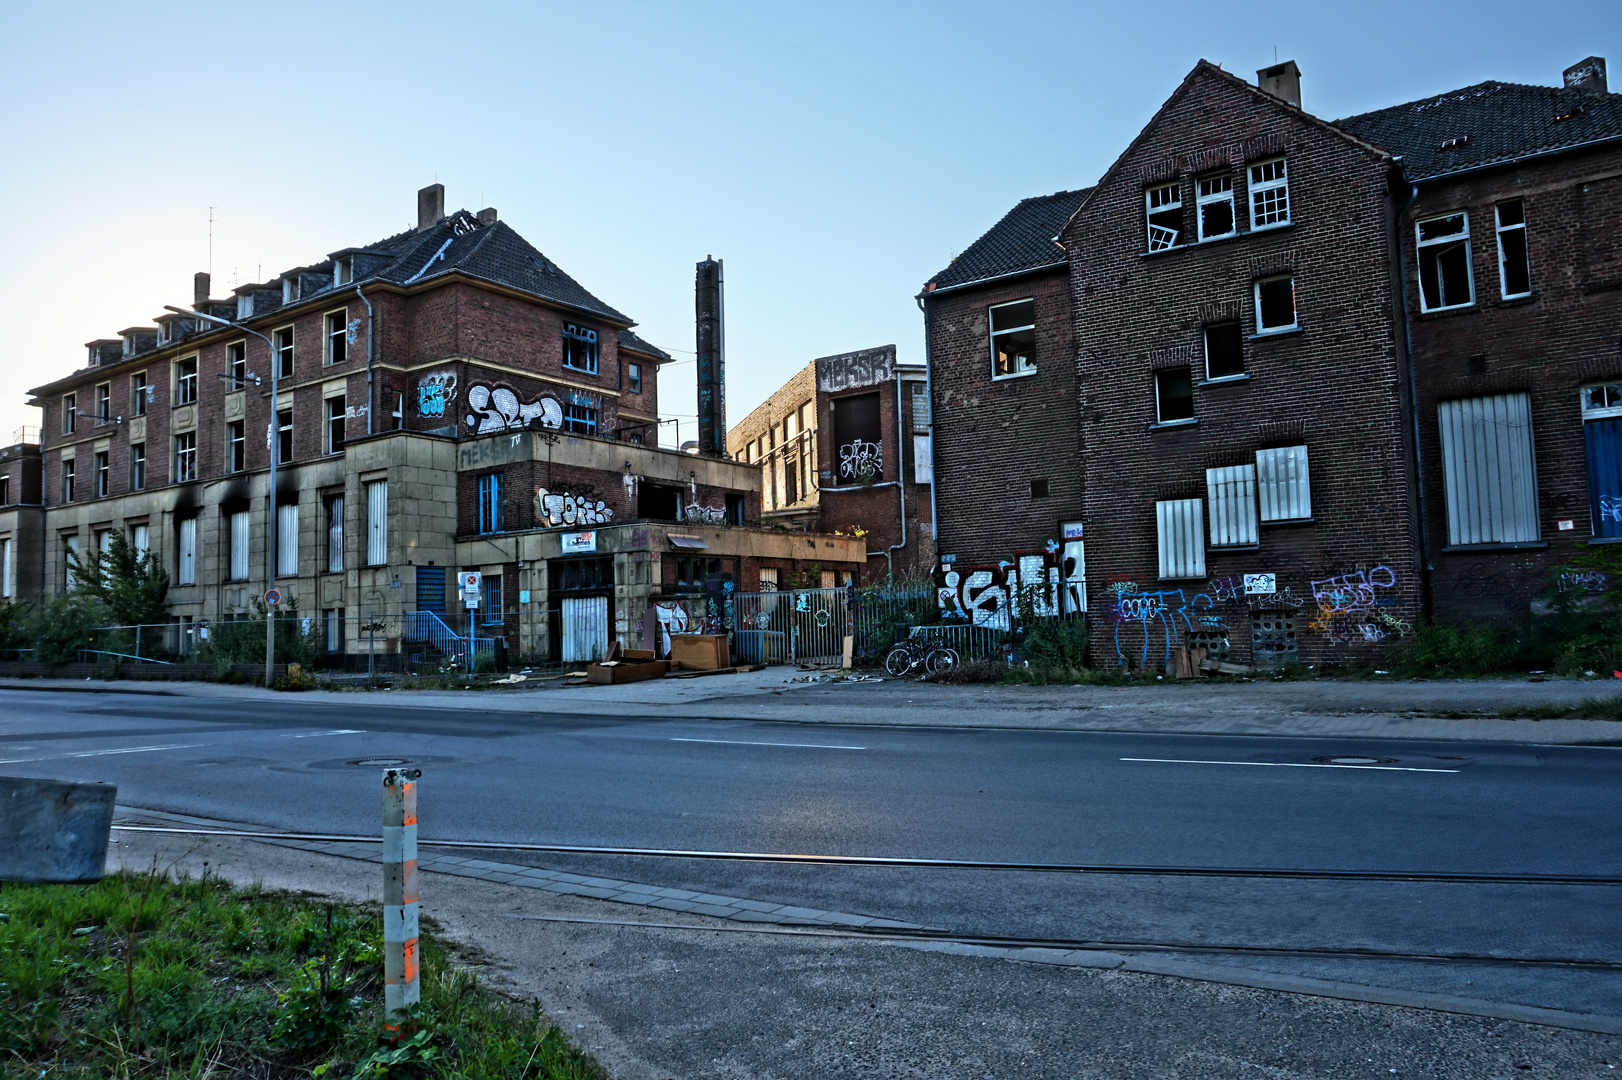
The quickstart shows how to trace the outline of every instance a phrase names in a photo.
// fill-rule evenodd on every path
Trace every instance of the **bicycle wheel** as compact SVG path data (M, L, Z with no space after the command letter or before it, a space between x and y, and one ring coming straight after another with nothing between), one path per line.
M898 677L904 675L911 670L913 663L911 650L906 645L898 644L892 648L885 658L885 669L890 675Z
M955 650L946 646L935 646L925 657L925 667L928 674L937 675L950 670L958 664L959 656Z

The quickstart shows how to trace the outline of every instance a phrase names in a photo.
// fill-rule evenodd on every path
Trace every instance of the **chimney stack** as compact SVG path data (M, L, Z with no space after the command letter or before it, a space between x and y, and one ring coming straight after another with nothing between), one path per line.
M709 257L697 264L695 305L696 325L698 421L698 453L723 458L726 454L726 436L724 368L724 286L721 261Z
M1608 93L1608 84L1605 58L1591 56L1568 68L1563 72L1564 86L1568 89L1581 89L1599 93Z
M496 224L499 217L496 208L489 207L479 211L477 215L477 219L481 226L488 226Z
M1292 59L1263 69L1258 70L1258 88L1263 92L1301 108L1300 75L1299 68Z
M444 184L435 183L418 191L418 213L419 217L418 232L434 228L445 216Z
M194 309L199 310L209 302L211 289L211 275L206 272L199 272L194 275Z

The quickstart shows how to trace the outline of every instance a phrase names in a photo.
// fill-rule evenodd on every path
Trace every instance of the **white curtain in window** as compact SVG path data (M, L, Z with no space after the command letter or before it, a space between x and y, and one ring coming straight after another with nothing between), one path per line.
M188 518L179 522L176 580L178 584L196 584L196 548L197 522L195 518Z
M1172 580L1205 577L1205 544L1202 499L1185 499L1156 502L1159 549L1159 577Z
M1530 398L1525 392L1443 402L1438 411L1442 448L1450 545L1532 542L1540 540L1540 534Z
M299 562L298 541L299 537L298 520L298 507L296 503L277 505L277 546L276 563L278 576L295 576L298 572Z
M229 515L229 554L230 560L229 579L238 581L247 580L249 576L249 532L250 516L248 512L236 512Z
M367 507L367 561L369 565L384 565L387 561L387 520L388 500L386 479L366 483Z
M1259 540L1257 516L1256 466L1247 465L1207 469L1206 476L1209 499L1210 534L1212 546L1237 546L1258 544Z
M148 526L144 524L132 526L132 545L137 553L147 553L150 549L150 535Z
M332 496L327 503L329 517L327 534L328 558L328 572L341 572L344 568L344 500L342 496Z
M1261 522L1309 519L1312 515L1307 446L1292 446L1258 451L1256 456L1260 498Z

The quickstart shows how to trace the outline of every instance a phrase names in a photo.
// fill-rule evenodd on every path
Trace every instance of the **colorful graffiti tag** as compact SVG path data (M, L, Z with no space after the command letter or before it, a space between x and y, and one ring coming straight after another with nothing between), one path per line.
M938 605L944 617L964 619L976 625L1006 630L1012 629L1016 599L1028 603L1030 616L1046 617L1085 610L1084 566L1081 541L1049 542L1043 550L1014 552L1013 558L986 565L942 565L936 569Z
M426 418L436 418L444 416L447 407L455 399L457 376L454 372L439 372L426 375L417 382L417 407L419 415Z
M467 406L473 411L464 417L464 422L478 434L522 429L537 421L541 427L560 429L563 425L562 406L556 398L544 394L530 402L521 402L516 393L508 388L492 388L477 383L467 390Z

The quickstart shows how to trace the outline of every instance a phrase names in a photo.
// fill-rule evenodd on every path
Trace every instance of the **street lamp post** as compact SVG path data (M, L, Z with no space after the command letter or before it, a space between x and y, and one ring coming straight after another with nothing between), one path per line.
M275 582L278 532L277 513L277 466L276 427L278 412L278 360L274 343L270 338L238 323L202 312L165 305L165 310L189 317L200 318L216 324L236 329L256 337L267 344L270 373L270 416L267 440L270 461L266 563L266 592L272 591ZM274 674L274 605L267 603L265 682L267 688L272 687Z

